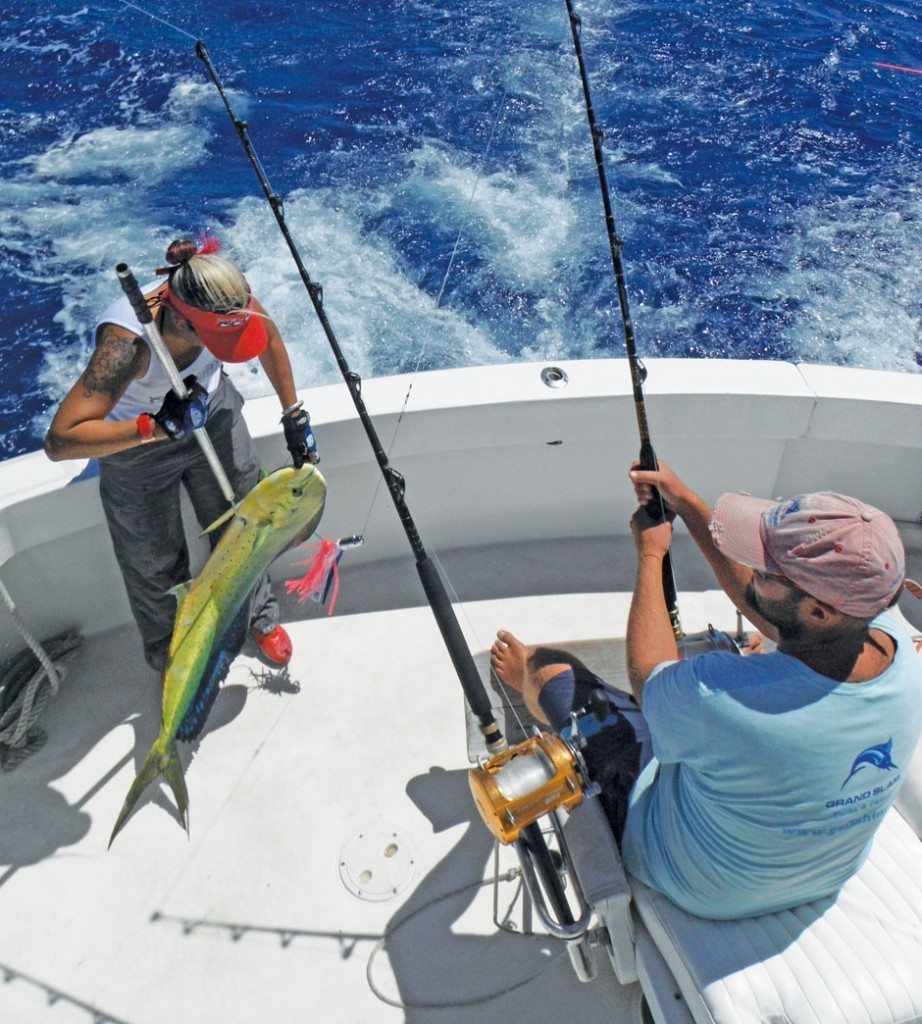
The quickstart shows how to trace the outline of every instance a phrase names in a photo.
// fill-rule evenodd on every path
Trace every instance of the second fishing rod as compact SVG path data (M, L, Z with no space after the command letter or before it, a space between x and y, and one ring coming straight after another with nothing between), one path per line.
M194 48L220 96L258 179L303 282L369 441L414 555L420 580L468 702L478 719L488 749L492 754L505 748L505 740L493 714L490 701L456 617L443 581L434 562L429 558L405 500L405 482L403 477L390 463L361 395L361 378L349 367L324 308L322 287L310 277L287 225L281 198L274 192L250 140L247 124L237 116L203 42L199 40Z
M646 368L637 356L634 331L631 318L623 263L621 253L624 243L617 234L602 150L604 134L598 124L592 102L588 76L581 41L581 19L575 10L573 0L565 0L568 13L574 48L579 68L586 112L592 141L612 264L618 295L626 349L632 381L634 402L641 445L639 455L640 469L657 471L658 465L656 455L651 441L644 400L643 385L647 375ZM663 589L671 624L677 640L684 635L680 622L675 584L670 555L667 553L663 563ZM657 492L646 508L652 519L661 520L667 512Z

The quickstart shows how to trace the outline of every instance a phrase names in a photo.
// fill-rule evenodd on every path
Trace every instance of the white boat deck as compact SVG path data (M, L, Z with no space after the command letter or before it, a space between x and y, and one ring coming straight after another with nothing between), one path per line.
M565 1015L586 1024L636 1022L640 991L619 988L603 955L594 982L578 984L559 941L510 933L494 924L493 888L478 883L494 874L493 844L469 797L462 693L416 575L396 517L383 495L365 524L366 547L345 555L341 596L334 617L282 601L296 651L288 676L274 674L245 654L234 663L199 745L185 746L192 832L185 837L167 790L152 787L110 851L105 846L127 789L159 726L159 679L143 664L91 480L69 487L61 467L27 455L4 465L0 480L0 569L25 621L43 638L74 624L89 636L41 721L48 743L0 782L0 1024L123 1024L288 1022L551 1022ZM626 526L633 504L624 474L637 446L624 366L570 363L570 387L550 393L532 366L421 375L394 464L408 477L408 497L430 553L438 552L463 602L458 615L473 651L488 649L497 628L508 627L529 643L622 636L635 564ZM650 369L652 426L662 454L709 499L728 488L769 495L825 488L860 494L896 516L908 548L910 576L922 578L919 482L922 463L922 379L837 369L692 361ZM331 388L308 395L331 493L321 530L333 537L360 530L378 479L353 415ZM736 618L682 531L672 547L685 629L734 628ZM283 461L275 409L257 402L246 407L267 466ZM389 437L407 381L369 381L366 397ZM500 884L498 916L528 931L532 919L514 881ZM23 646L7 617L0 615L0 653L6 658ZM383 882L384 899L365 899L345 887L343 871L367 897ZM276 578L297 575L291 556L276 564ZM903 609L918 630L922 603L908 601ZM516 863L504 850L501 871Z
M243 655L234 665L199 744L186 752L192 830L188 840L178 821L167 789L153 787L109 852L106 848L110 831L135 770L159 727L159 681L143 664L132 627L99 636L73 656L63 688L46 713L47 745L2 780L0 931L0 1018L6 1024L108 1020L136 1024L182 1018L207 1024L312 1018L323 1022L552 1019L548 1007L562 1002L583 1021L628 1021L637 992L619 989L601 955L599 977L588 986L577 983L560 942L499 931L493 923L493 886L458 889L494 875L493 844L469 797L462 694L427 606L306 619L289 625L297 653L286 677ZM592 594L485 601L464 606L463 623L474 650L486 647L499 624L536 640L587 639L621 632L629 598L624 594ZM373 893L384 871L400 893L376 902L352 894L341 879L343 851L352 878L371 870L365 889ZM406 1009L389 1006L374 994L364 974L384 931L413 912L371 964L375 987ZM518 891L517 881L500 885L501 916ZM522 929L521 895L509 916ZM509 851L502 851L502 870L516 863ZM389 859L379 853L393 842L399 850ZM711 594L708 606L724 607L723 597Z

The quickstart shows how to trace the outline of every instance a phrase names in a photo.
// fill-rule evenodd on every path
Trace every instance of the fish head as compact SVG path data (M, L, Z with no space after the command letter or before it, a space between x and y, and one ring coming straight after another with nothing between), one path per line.
M300 468L286 466L272 473L258 483L244 499L249 517L264 523L276 532L289 538L291 544L299 543L312 534L321 516L325 504L326 484L320 472L312 464L306 464Z

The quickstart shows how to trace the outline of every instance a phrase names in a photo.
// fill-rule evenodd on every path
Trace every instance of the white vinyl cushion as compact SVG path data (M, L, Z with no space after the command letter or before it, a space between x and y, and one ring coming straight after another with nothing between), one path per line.
M697 1024L922 1024L922 842L899 814L891 808L878 830L868 859L837 895L786 911L737 921L708 921L675 908L664 896L631 879L636 909L669 966Z

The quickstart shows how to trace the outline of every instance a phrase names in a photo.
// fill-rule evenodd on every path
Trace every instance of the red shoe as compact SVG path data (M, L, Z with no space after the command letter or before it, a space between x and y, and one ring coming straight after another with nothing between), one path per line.
M268 633L261 633L257 630L253 630L253 639L258 649L265 658L276 666L283 667L288 664L293 652L292 641L282 625L278 625Z

